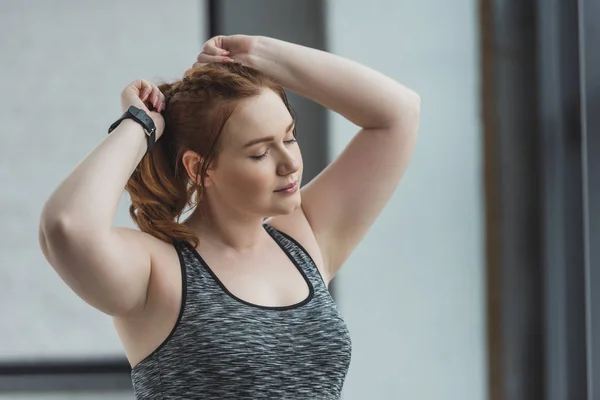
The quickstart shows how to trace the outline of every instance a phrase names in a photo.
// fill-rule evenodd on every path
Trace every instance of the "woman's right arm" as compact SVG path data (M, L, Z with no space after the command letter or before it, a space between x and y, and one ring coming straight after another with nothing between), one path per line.
M110 315L122 316L144 309L151 267L150 249L153 238L148 234L132 229L112 226L120 198L128 180L146 152L147 144L144 131L140 124L127 118L91 152L59 186L52 194L45 204L40 218L39 235L40 246L47 260L71 289L92 306ZM124 110L133 105L145 110L153 119L157 127L157 141L165 127L160 113L164 99L156 86L146 81L138 80L124 89L121 98ZM144 104L146 99L160 112L150 112Z

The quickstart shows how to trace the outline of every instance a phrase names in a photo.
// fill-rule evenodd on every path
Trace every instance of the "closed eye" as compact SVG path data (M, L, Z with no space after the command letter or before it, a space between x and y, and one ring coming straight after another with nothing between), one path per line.
M259 160L259 161L263 159L268 155L270 148L268 148L263 154L256 156L251 156L252 159ZM297 142L297 139L294 138L286 141L284 141L284 143L289 145L293 144Z

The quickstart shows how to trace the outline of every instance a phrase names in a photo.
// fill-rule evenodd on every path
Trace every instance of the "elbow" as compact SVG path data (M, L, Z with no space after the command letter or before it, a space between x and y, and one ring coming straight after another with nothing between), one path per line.
M39 224L40 236L43 234L49 240L55 237L59 237L63 236L68 232L76 230L80 231L85 228L85 224L73 215L68 214L62 210L55 207L48 203L46 203L43 208L42 212L39 219Z
M412 92L412 100L413 106L418 110L416 111L420 111L421 102L421 98L420 95L415 92Z
M57 247L61 247L75 235L80 234L81 233L74 233L73 222L71 218L64 215L58 215L47 207L49 206L45 206L40 217L38 231L38 240L40 248L45 257L52 266L54 266L54 260L56 256Z
M394 131L412 132L416 135L419 126L421 105L421 98L417 93L409 89L405 89L397 101L395 107L395 112L391 122L392 127Z
M402 103L401 109L399 113L405 117L403 118L409 118L418 120L420 118L421 98L417 93L411 90L407 90L407 92L404 96Z
M53 261L54 259L55 248L58 242L64 241L66 239L68 230L66 221L62 219L51 219L41 219L38 230L38 238L39 246L46 260L54 267Z
M62 218L46 216L46 211L45 208L40 219L38 230L38 238L40 247L45 255L47 255L49 246L49 241L53 238L63 235L66 229L66 220Z

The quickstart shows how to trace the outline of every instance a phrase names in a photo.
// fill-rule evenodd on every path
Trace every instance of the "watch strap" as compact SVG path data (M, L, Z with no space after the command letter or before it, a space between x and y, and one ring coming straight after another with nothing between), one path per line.
M154 122L150 116L143 110L134 106L130 106L119 119L112 124L109 128L108 133L109 135L124 119L132 119L140 124L143 128L147 138L147 153L151 150L154 145L156 141L156 128Z

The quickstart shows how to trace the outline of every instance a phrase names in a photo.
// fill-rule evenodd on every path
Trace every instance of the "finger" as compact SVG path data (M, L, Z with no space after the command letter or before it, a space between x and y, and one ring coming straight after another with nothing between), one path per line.
M161 103L161 96L160 98L161 93L159 89L155 86L153 89L152 95L153 97L153 103L155 110L156 108L157 110Z
M146 101L146 100L150 94L153 88L153 87L152 83L146 80L142 79L138 81L136 81L136 85L139 91L139 96L142 101Z
M149 96L151 92L151 87L147 86L145 86L140 94L140 99L145 102Z
M201 52L203 53L198 54L197 59L196 59L198 63L205 63L214 62L214 57L218 57L205 52Z
M163 93L161 91L159 94L159 108L158 112L162 112L164 110L166 103L166 99Z
M229 49L231 41L231 36L224 35L220 35L216 37L215 38L215 42L216 46L224 52L228 54L230 53Z
M210 55L219 55L219 50L218 48L214 43L212 39L205 43L202 49L202 53L204 53Z
M203 53L202 53L198 56L197 60L199 64L214 63L220 63L233 62L235 61L231 58L227 56L216 56Z
M165 102L165 97L163 93L157 88L158 93L157 100L157 112L161 112L164 108Z
M229 55L229 51L222 48L222 36L216 36L205 43L202 50L206 53L214 56L221 55L221 56L225 55Z
M158 88L154 85L150 84L148 88L147 87L148 94L144 96L147 100L143 100L149 104L150 104L156 109L158 105L158 96L159 92Z

